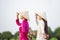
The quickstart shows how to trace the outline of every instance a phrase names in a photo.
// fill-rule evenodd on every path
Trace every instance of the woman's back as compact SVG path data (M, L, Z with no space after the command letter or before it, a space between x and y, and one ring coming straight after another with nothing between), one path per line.
M44 30L45 24L44 26L44 21L42 20L38 20L37 29L37 36L36 40L45 40L44 37L43 33L44 34L45 34Z

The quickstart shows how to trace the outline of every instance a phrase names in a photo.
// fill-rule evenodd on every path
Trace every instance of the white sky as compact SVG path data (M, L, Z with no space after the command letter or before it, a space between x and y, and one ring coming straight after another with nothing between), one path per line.
M19 28L16 24L15 22L16 18L16 12L19 11L24 10L28 10L29 11L30 21L30 26L34 31L36 28L36 26L34 12L37 10L40 12L46 11L48 21L48 25L52 28L53 31L56 27L57 29L57 26L60 26L60 0L0 0L0 32L7 31L12 31L10 32L15 33L18 29ZM34 19L34 20L33 21L33 19Z

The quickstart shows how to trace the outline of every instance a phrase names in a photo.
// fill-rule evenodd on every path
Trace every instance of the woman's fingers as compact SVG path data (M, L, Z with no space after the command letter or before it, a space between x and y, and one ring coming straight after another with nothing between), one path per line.
M37 15L39 14L35 13L36 16L39 16Z
M18 11L17 14L18 15L19 15Z
M19 13L17 11L16 15L17 20L18 19Z

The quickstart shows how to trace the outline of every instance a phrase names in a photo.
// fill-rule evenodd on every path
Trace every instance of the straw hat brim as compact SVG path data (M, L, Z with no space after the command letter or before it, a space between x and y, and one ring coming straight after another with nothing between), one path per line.
M25 12L20 12L20 16L21 15L28 20L29 20L29 16L28 11L23 11Z
M37 13L37 14L46 20L47 20L46 13L44 12L42 13Z

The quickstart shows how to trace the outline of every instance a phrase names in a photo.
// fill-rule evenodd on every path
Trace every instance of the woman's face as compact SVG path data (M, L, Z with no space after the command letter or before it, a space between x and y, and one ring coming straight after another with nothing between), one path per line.
M24 19L24 17L22 16L20 16L20 19Z
M41 17L39 16L36 17L38 18L36 19L41 20Z

